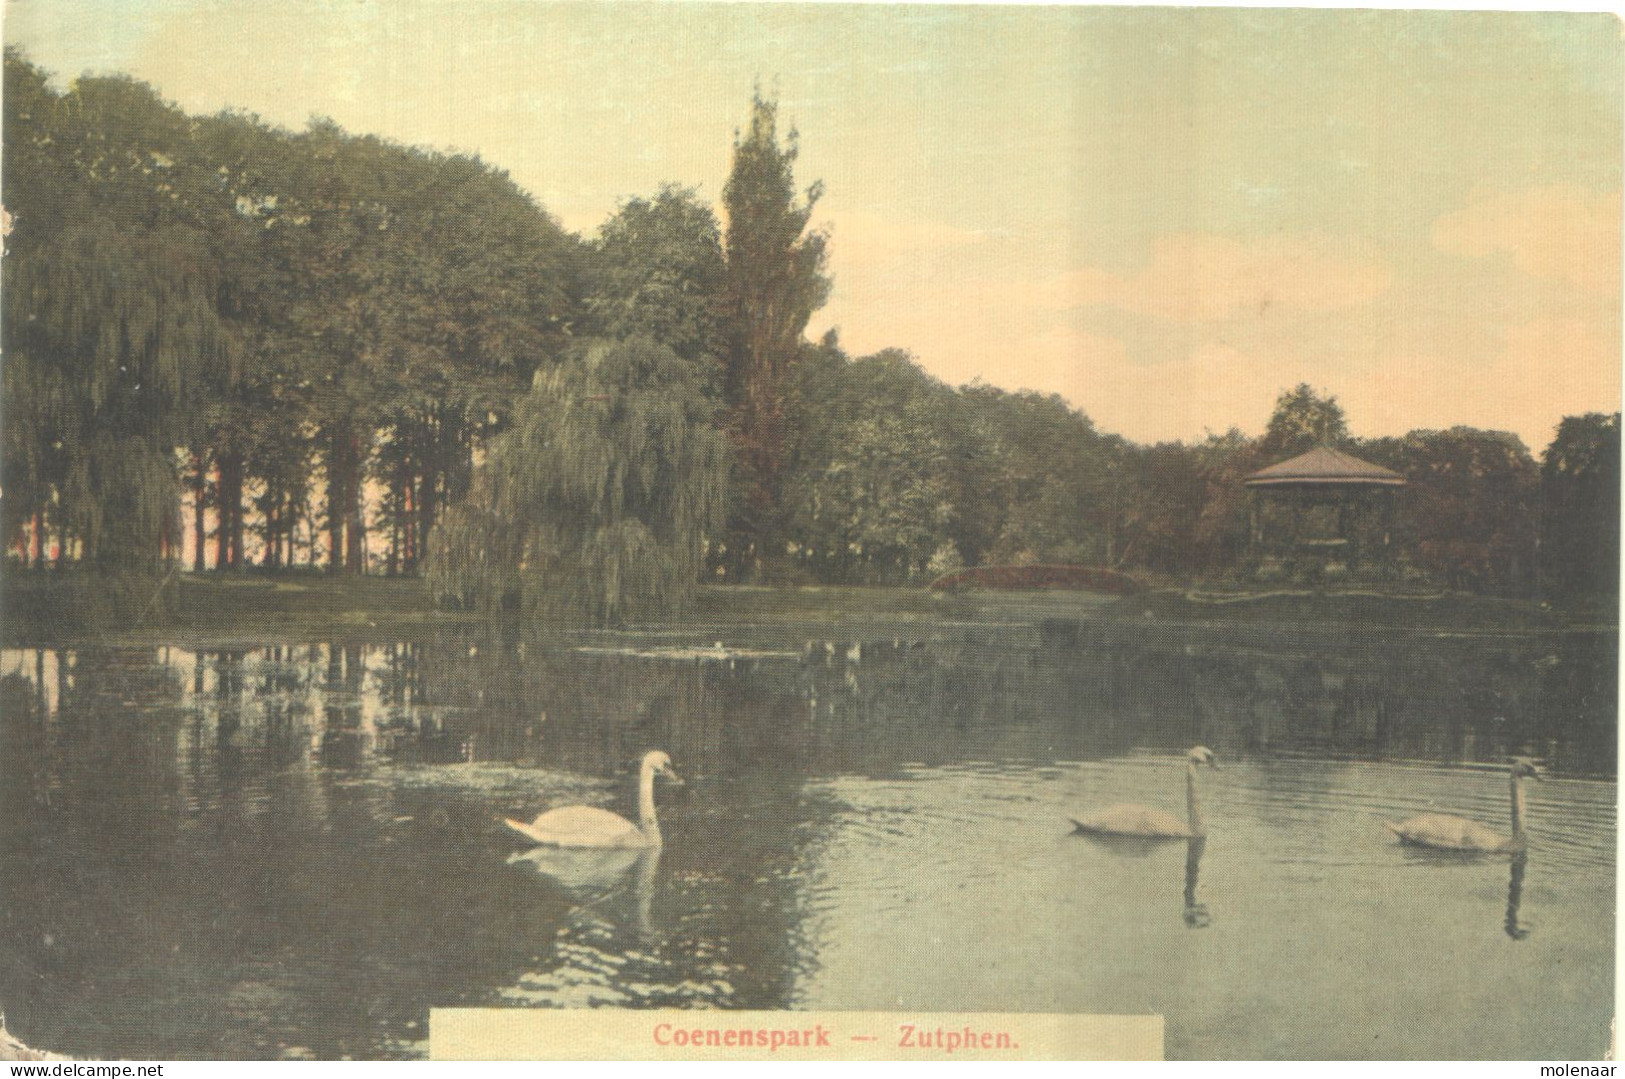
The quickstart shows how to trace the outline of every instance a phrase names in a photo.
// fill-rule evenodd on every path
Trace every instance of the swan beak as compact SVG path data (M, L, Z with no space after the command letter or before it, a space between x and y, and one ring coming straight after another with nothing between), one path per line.
M662 770L662 775L674 786L685 786L684 780L672 769L668 768Z

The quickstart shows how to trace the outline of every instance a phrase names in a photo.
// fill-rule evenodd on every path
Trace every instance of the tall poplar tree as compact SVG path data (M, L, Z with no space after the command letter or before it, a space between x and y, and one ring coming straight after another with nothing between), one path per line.
M807 228L823 187L816 182L798 196L792 168L798 155L798 137L792 129L781 142L777 128L777 102L754 94L749 122L735 142L732 168L722 193L728 229L725 242L729 326L724 388L738 465L725 562L738 580L777 537L780 526L780 473L786 438L784 402L788 374L799 354L809 317L827 301L831 283L825 272L827 236Z

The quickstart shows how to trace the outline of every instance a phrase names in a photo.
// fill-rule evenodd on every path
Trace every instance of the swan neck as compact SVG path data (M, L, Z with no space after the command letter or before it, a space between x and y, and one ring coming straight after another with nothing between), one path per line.
M1192 836L1200 836L1205 834L1205 825L1198 795L1196 766L1194 761L1188 763L1186 784L1189 830Z
M654 767L646 761L642 766L639 783L639 826L652 845L659 845L661 838L655 809L653 792L654 784Z

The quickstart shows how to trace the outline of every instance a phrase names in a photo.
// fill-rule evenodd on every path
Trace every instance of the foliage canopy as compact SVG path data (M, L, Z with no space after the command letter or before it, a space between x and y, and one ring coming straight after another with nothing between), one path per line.
M432 581L440 594L494 613L515 608L529 621L570 617L601 626L680 612L692 598L703 562L705 543L722 525L729 465L727 439L713 424L713 409L691 367L667 347L647 338L587 341L563 366L537 375L532 391L516 404L512 426L493 441L468 498L448 513L433 537Z

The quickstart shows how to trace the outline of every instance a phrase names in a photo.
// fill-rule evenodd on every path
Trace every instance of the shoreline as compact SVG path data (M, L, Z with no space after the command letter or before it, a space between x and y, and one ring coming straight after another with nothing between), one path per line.
M1533 637L1579 633L1618 633L1617 605L1601 602L1566 609L1524 600L1450 592L1384 593L1371 591L1245 590L1195 584L1151 589L1128 596L1064 590L934 592L923 586L702 585L693 610L685 618L609 629L580 626L554 627L560 635L701 633L739 626L784 627L864 626L878 630L967 621L1001 622L1032 627L1090 623L1216 631L1265 625L1309 632L1352 631L1483 637ZM0 579L0 647L133 647L180 643L221 648L310 639L363 642L415 636L461 626L479 630L488 624L482 615L434 609L422 581L414 578L232 575L182 575L173 612L168 619L92 633L71 626L80 620L77 580L32 573ZM53 625L58 610L69 613L69 628Z

